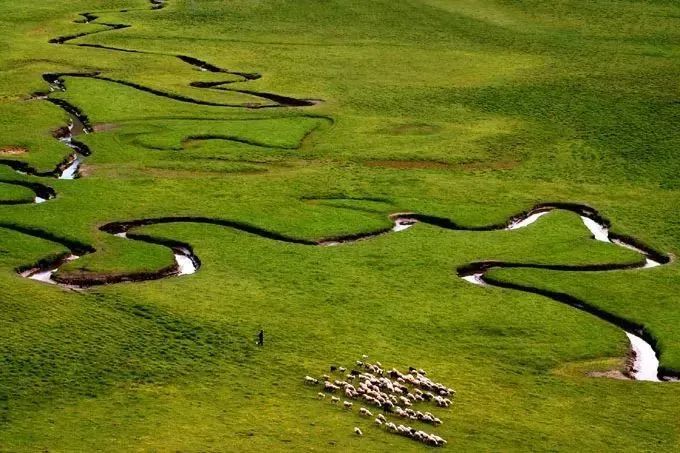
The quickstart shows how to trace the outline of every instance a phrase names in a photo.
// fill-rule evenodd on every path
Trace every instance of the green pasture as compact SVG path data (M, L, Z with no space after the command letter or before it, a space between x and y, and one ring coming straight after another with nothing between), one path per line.
M0 161L15 160L48 172L73 152L52 135L70 119L61 108L31 95L49 91L43 73L99 73L104 79L63 76L66 90L48 94L85 112L95 132L75 137L91 149L76 180L35 177L0 168L0 452L169 451L422 451L426 446L385 432L357 414L317 399L318 389L304 384L304 375L321 376L331 364L350 366L364 354L390 368L419 367L459 392L451 409L431 409L444 423L439 428L413 423L448 440L446 451L672 451L680 448L680 428L676 415L680 384L640 382L591 376L624 369L629 344L622 330L591 315L546 298L510 290L472 285L455 276L457 267L479 260L570 266L640 263L641 254L593 240L576 213L554 212L518 231L453 231L422 223L409 229L332 247L286 243L215 225L179 223L141 227L133 232L191 245L202 265L194 275L73 290L22 278L16 270L69 251L59 242L20 232L22 228L89 245L97 250L61 267L57 274L96 276L158 270L174 263L167 247L112 236L98 229L109 222L179 216L237 221L292 238L312 241L391 228L390 213L415 212L449 219L466 228L499 224L543 201L589 204L612 222L613 232L629 235L674 259L658 268L591 272L515 269L493 270L493 278L570 294L604 310L644 325L658 342L662 367L680 372L680 347L677 256L680 252L680 167L679 4L670 1L342 0L167 0L164 9L151 11L147 0L4 1L0 2ZM324 101L310 107L253 109L193 103L243 104L268 102L253 95L191 86L193 82L232 81L223 87ZM15 182L37 182L54 188L57 198L41 204L30 203L35 193ZM197 58L231 72L203 72L177 58L178 54ZM74 23L90 11L103 23L129 24L130 28L108 31L100 23ZM52 37L98 31L60 45L47 43ZM258 80L242 81L233 72L262 74ZM265 329L265 347L254 344L258 330Z

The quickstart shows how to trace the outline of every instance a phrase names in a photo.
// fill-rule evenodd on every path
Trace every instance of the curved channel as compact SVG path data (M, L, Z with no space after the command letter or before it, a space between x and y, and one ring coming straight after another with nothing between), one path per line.
M97 13L91 12L78 13L81 18L73 21L78 24L96 24L104 27L103 29L56 37L48 41L53 44L97 48L112 51L159 55L175 58L201 71L228 74L236 77L236 80L212 82L190 82L191 87L235 92L248 95L269 101L268 103L225 103L206 101L164 91L127 81L102 76L99 71L85 72L46 73L42 76L50 91L34 93L31 99L47 101L63 110L69 118L69 124L54 131L53 136L70 149L69 154L51 170L42 171L21 160L7 159L0 159L0 164L8 167L21 174L38 177L50 177L62 179L77 179L80 175L79 170L82 163L82 158L91 155L90 147L74 138L82 134L89 134L94 130L86 114L78 107L62 99L49 97L51 92L66 91L65 78L89 78L120 85L161 97L197 105L233 108L262 109L286 107L306 107L318 104L321 100L309 99L299 99L287 96L257 91L225 87L225 85L261 79L261 74L227 70L192 56L169 54L130 49L124 49L85 43L73 43L72 41L86 36L130 28L130 24L104 22L100 22ZM227 135L204 135L199 134L190 136L185 140L224 140L235 141L257 146L262 144ZM166 6L165 0L149 0L151 10L160 10ZM333 119L322 115L305 115L334 123ZM55 197L55 193L48 197L36 196L35 202L42 202ZM136 11L131 9L123 9L121 13ZM318 129L314 127L305 137ZM0 204L20 204L18 203L1 203Z
M664 380L675 380L678 373L661 370L659 366L657 341L644 326L603 310L585 301L568 294L504 281L490 277L486 274L493 269L510 268L531 268L564 271L578 271L585 272L618 270L623 269L656 267L671 262L669 257L650 248L630 237L614 234L609 231L610 223L589 207L576 205L562 206L543 205L514 218L506 225L505 230L513 230L529 226L541 217L556 209L566 209L579 214L584 225L591 232L593 239L614 244L635 251L644 258L638 263L583 266L546 265L492 261L473 262L458 268L458 276L468 282L480 286L491 286L515 290L543 296L586 312L622 329L631 343L632 364L626 372L631 379L657 382Z
M399 213L391 215L392 227L371 232L314 240L305 240L276 233L242 222L201 217L171 217L135 220L109 223L101 227L101 231L123 238L167 246L172 249L175 259L174 265L152 272L121 275L86 277L54 274L64 262L75 260L83 254L83 247L79 245L80 252L72 248L70 254L51 261L43 260L42 265L20 271L23 276L71 288L84 288L99 285L123 282L152 280L195 273L202 263L189 244L136 233L135 229L151 225L181 223L211 224L259 236L271 240L308 246L339 246L403 231L420 222L450 230L465 231L485 231L504 230L511 231L528 226L547 213L557 210L565 210L579 214L584 224L591 232L596 240L605 241L634 250L642 256L640 262L626 264L573 265L551 265L494 261L472 262L459 267L457 271L459 277L476 285L501 287L544 296L586 312L623 329L631 341L635 358L633 368L628 372L632 378L640 380L668 380L678 374L672 371L660 371L658 364L656 341L644 326L603 310L585 301L567 294L496 280L486 275L490 270L501 268L528 268L587 272L656 267L670 262L670 258L627 236L613 234L609 230L610 223L589 206L565 203L540 204L533 209L511 218L505 223L474 227L461 226L448 219L415 213ZM92 253L95 249L91 248L84 253Z
M24 187L34 192L34 196L32 201L20 200L0 200L0 205L9 205L32 204L32 203L39 204L52 199L56 197L56 191L52 188L46 185L38 183L13 180L8 180L0 179L0 184L13 185L19 187Z

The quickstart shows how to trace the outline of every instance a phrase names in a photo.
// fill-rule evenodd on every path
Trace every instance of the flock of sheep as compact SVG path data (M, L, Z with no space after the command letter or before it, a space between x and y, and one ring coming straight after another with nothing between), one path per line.
M325 373L320 380L310 376L305 376L305 383L312 385L322 384L323 392L318 392L318 399L325 399L329 393L331 404L340 404L340 396L344 395L343 407L351 411L354 405L353 401L362 400L365 404L381 409L385 415L378 413L374 424L396 434L404 436L431 446L443 447L447 442L439 436L401 424L397 424L388 420L384 415L396 416L405 420L418 421L436 426L442 424L441 420L429 412L422 412L411 407L418 402L431 403L439 407L448 407L452 404L451 400L455 395L455 390L433 381L427 377L427 373L421 369L409 368L409 373L402 373L393 368L387 372L379 362L372 364L365 361L367 356L355 362L360 371L353 369L349 373L345 367L330 366L331 374L342 374L341 379L335 379ZM360 407L359 414L365 417L373 417L373 413L365 407ZM356 426L353 431L361 437L364 433Z

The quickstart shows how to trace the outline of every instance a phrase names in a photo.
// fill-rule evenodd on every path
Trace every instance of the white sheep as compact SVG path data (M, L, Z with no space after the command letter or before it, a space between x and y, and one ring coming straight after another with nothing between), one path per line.
M363 436L363 433L360 428L356 427L354 427L354 433L359 436Z
M325 399L326 395L324 393L320 392L317 395L318 398L321 399Z
M305 382L308 384L318 384L318 380L310 376L305 376Z
M347 409L351 409L353 405L353 403L348 401L344 401L343 404L346 410Z
M381 426L383 425L383 421L378 418L376 418L374 422L375 422L376 425Z
M335 390L339 390L339 387L329 382L325 382L324 385L324 390L328 392L334 392Z
M374 415L367 409L363 407L361 407L360 410L360 414L365 416L369 416L370 417Z
M340 399L340 398L333 396L331 399L331 403L335 404L339 403Z

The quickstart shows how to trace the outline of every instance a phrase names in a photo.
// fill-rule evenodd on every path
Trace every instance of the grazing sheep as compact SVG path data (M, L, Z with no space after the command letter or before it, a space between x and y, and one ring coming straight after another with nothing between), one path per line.
M330 380L330 376L326 374L322 375L322 377L324 381L328 381Z
M364 355L366 354L362 355L362 359L364 359L364 360L368 358L368 355Z
M377 419L378 419L384 422L386 421L386 419L382 414L378 414Z
M305 382L308 384L318 384L318 380L310 376L305 376Z
M361 407L360 410L360 415L367 416L368 416L370 417L374 415L367 409L363 407Z
M343 404L346 410L347 409L351 409L353 405L353 403L348 401L344 401Z
M355 379L355 375L351 374L347 374L346 377L347 380L350 381Z
M360 428L356 427L354 427L354 433L359 436L363 436L363 433Z
M319 392L317 395L318 398L321 399L325 399L326 395L323 393Z
M344 367L339 367L338 370L339 372L344 373L346 370L346 368Z
M331 403L335 404L339 403L340 399L340 398L333 396L331 399Z
M335 392L333 391L339 390L339 387L329 382L325 382L324 385L324 391L331 392Z

